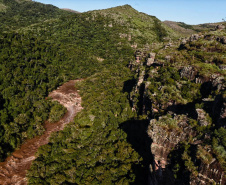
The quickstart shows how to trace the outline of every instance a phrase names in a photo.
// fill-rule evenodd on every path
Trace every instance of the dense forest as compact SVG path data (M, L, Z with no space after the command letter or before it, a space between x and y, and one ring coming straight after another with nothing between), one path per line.
M165 175L166 179L170 176L173 180L168 181L175 184L188 183L192 179L197 182L203 169L198 168L202 163L208 165L215 159L223 177L226 170L226 135L224 111L225 101L225 41L226 34L225 29L214 31L206 30L189 38L177 40L184 35L163 23L155 17L138 12L128 5L103 10L93 11L78 14L65 11L53 6L24 0L0 0L0 160L3 161L26 140L43 134L45 121L54 122L60 119L65 113L66 109L56 102L47 97L49 93L67 81L74 79L85 79L75 84L82 98L83 109L63 131L52 134L49 144L40 147L33 163L27 175L29 184L146 184L150 176L163 184L160 177L150 167L154 161L154 148L150 152L151 144L155 139L153 132L154 128L158 127L157 134L161 135L161 129L168 135L175 132L179 135L184 132L181 123L185 122L192 133L187 140L182 140L169 149L168 159L169 163L167 167L173 175ZM155 58L150 65L149 61L154 52ZM213 177L215 183L220 183L219 179Z

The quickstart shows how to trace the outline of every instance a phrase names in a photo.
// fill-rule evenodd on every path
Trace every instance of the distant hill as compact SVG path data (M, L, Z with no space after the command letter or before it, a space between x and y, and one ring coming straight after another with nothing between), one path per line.
M168 21L164 21L162 22L168 26L168 27L172 28L172 29L180 34L185 35L183 36L188 36L195 33L206 31L211 31L215 30L216 26L221 24L225 24L224 22L212 23L207 23L196 25L189 25L183 22Z
M189 35L196 32L193 27L194 26L188 25L186 24L181 22L167 21L163 21L164 25L165 24L174 30L184 35Z
M70 12L62 10L52 5L47 5L36 2L29 0L0 0L0 29L3 30L17 29L18 28L30 25L35 23L42 22L48 19L55 18L65 15L67 15L71 14Z

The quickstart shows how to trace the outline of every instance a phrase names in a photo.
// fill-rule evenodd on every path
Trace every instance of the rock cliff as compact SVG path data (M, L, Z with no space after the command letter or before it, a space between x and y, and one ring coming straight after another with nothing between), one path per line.
M223 50L216 50L217 47L225 48L224 44L224 36L195 34L184 40L178 47L175 43L168 47L164 47L156 53L152 51L149 52L140 50L139 57L135 58L136 61L130 63L130 68L135 74L136 82L130 94L130 99L133 110L137 112L138 117L141 116L150 121L147 132L152 141L150 148L153 160L149 165L149 184L155 185L156 184L189 184L193 185L198 184L220 184L222 185L226 183L225 172L225 159L223 156L224 145L220 138L225 138L219 133L223 133L226 126L226 118L225 75L224 70L220 66L226 64L222 58L219 64L211 55L214 50L218 52L213 54L221 57ZM207 51L208 57L196 52ZM188 51L190 56L186 55Z

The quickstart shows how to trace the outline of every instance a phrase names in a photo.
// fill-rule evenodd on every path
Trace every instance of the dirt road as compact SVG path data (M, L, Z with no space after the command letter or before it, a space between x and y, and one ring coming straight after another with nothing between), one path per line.
M67 112L64 116L59 122L55 123L50 123L46 122L44 126L46 130L44 134L42 135L26 141L20 148L14 152L11 156L7 158L5 162L0 163L0 185L26 185L27 183L25 176L26 176L26 172L30 167L33 160L35 160L35 154L40 146L47 144L49 141L50 133L55 132L62 130L67 123L71 122L77 113L82 110L81 102L81 98L78 93L74 86L76 82L81 80L72 80L60 86L57 90L50 93L48 97L51 97L67 108Z

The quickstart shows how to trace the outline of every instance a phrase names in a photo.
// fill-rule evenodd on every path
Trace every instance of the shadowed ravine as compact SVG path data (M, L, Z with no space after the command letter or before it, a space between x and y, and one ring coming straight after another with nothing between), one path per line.
M27 184L26 177L26 172L30 167L33 160L35 160L35 154L40 146L47 144L49 142L49 138L52 132L56 132L62 130L66 124L72 121L76 114L82 110L81 102L81 98L78 93L74 86L76 82L81 80L72 80L60 86L57 90L50 93L48 97L51 97L67 108L67 112L61 120L55 123L50 123L46 122L44 126L46 130L42 136L38 136L32 139L28 140L17 150L9 157L7 158L5 162L0 163L0 185L7 185L11 184L16 185L23 185Z

